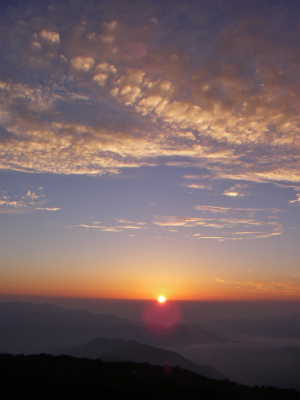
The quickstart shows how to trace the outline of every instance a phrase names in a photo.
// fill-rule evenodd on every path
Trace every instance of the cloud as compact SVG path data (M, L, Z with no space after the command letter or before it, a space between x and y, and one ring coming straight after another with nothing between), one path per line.
M75 70L80 71L87 72L94 66L95 62L93 58L91 57L83 57L77 56L79 57L75 57L71 58L70 63L71 61L71 65Z
M145 227L130 225L125 225L121 227L124 229L146 229Z
M273 226L278 225L274 222L263 222L259 220L252 219L224 218L195 218L191 217L161 216L156 216L156 221L155 219L154 224L162 226L180 226L189 227L202 226L216 228L222 228L227 227L231 228L239 225L248 226L257 226L266 225Z
M60 38L59 33L50 31L43 30L39 33L39 37L44 40L51 44L59 44L60 42Z
M296 199L292 200L290 200L290 203L299 203L300 201L300 193L297 193L296 195Z
M86 229L98 230L104 232L123 232L128 229L139 230L147 229L147 227L143 226L148 224L145 222L135 222L121 218L116 218L114 219L123 225L109 226L102 225L100 222L94 222L91 224L81 224L73 225L69 226L70 228L79 227Z
M122 232L122 229L121 229L117 227L99 227L101 231L106 232Z
M193 208L199 211L209 212L214 214L219 213L226 214L231 213L235 214L248 215L252 215L257 212L263 211L267 210L263 208L248 208L228 207L215 206L205 205L197 205ZM274 212L281 211L276 209L271 209L273 213Z
M191 175L183 175L184 180L185 179L194 180L202 178L202 176L200 175L195 175L189 174Z
M237 287L249 287L252 292L260 293L265 294L279 294L294 295L299 293L300 286L298 282L282 281L268 281L262 280L240 281L228 280L220 278L216 278L215 281L220 283L225 284L233 285Z
M79 224L75 225L70 225L69 228L74 228L78 227L86 229L93 229L106 232L122 232L123 230L118 227L108 226L103 226L83 224Z
M192 189L202 189L211 190L212 188L212 186L211 185L195 184L184 184L184 186L185 186Z
M273 213L280 214L283 210L272 208L236 208L202 205L198 205L193 208L203 213L202 217L170 216L163 216L159 215L155 216L153 223L158 226L163 227L191 228L194 230L188 233L185 237L193 239L199 239L231 240L263 239L277 236L283 234L283 227L279 220L279 215L274 216ZM216 228L222 234L215 235Z
M181 10L180 5L166 2L166 12L158 15L156 7L148 2L146 8L139 4L134 19L129 9L113 9L103 5L100 16L98 7L82 5L85 16L84 20L70 13L67 30L60 13L53 14L52 29L38 9L32 11L32 18L25 23L15 16L3 22L9 45L1 49L7 77L0 88L2 104L1 121L5 138L1 168L20 171L100 175L104 173L119 173L124 168L135 168L145 165L162 165L203 168L211 179L227 179L257 182L300 182L298 116L299 93L295 84L298 77L298 30L293 18L292 6L282 6L267 13L264 5L248 7L247 16L239 5L233 14L225 5L216 10L213 5L204 6L196 1ZM71 93L87 101L81 112L75 106ZM226 11L227 18L220 21L217 32L211 22ZM237 188L223 192L228 196L240 196L243 192ZM177 16L180 10L187 25L179 24ZM99 18L100 23L96 27L91 16ZM65 11L64 5L59 3L57 10ZM18 59L19 69L14 68Z
M242 192L242 189L248 186L246 185L236 184L223 192L223 196L224 195L232 197L241 197L245 196L245 193Z
M23 195L10 195L3 191L0 197L0 213L7 214L17 214L34 210L53 211L58 211L62 209L58 207L44 207L43 205L48 202L48 201L43 193L43 188L41 187L35 191L29 190Z
M118 24L119 23L115 20L110 22L105 22L104 26L107 30L107 31L111 32L115 31Z
M145 222L135 222L130 220L126 220L122 218L115 218L115 221L116 219L119 223L126 224L135 224L140 226L147 225L147 223Z
M93 77L93 81L97 82L100 86L106 85L105 84L107 79L110 74L114 74L117 72L115 67L112 65L108 63L104 62L98 64L95 70L96 71L96 75Z
M37 207L36 209L40 210L49 211L57 211L61 210L61 208L57 208L43 207Z
M40 124L38 118L30 120L30 114L28 111L39 113L51 111L55 108L56 103L60 101L69 102L73 102L77 100L84 101L90 99L86 96L65 90L56 85L49 87L38 85L32 87L26 84L20 83L17 84L0 81L0 99L3 110L0 116L3 126L13 133L17 133L21 140L22 138L20 124L24 123L32 128L36 129L37 134L45 135L45 132L40 132L42 124ZM13 126L11 123L12 118L15 120Z

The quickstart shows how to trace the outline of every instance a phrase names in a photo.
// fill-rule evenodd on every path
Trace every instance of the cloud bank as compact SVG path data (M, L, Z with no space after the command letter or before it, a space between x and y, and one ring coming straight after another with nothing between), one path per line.
M101 175L105 173L116 174L127 168L158 165L189 166L205 168L212 178L264 182L288 182L299 183L299 91L297 87L299 59L298 54L299 29L294 19L292 5L281 3L282 10L263 2L256 7L248 3L247 12L235 3L221 4L218 11L211 2L182 4L167 1L161 9L147 1L147 12L140 6L135 10L140 17L132 20L128 2L123 2L123 7L117 7L112 18L105 4L89 6L89 17L83 17L74 11L70 15L67 30L59 16L65 5L54 1L47 20L41 15L38 7L30 7L31 18L21 22L22 5L19 9L20 16L6 13L3 27L10 45L3 48L1 56L4 67L0 87L2 148L1 169L40 173ZM244 196L244 187L236 185L224 191L225 196ZM219 31L215 31L211 22L214 16L220 19ZM22 70L12 66L12 55L17 58ZM201 184L191 183L190 189L204 189ZM180 11L181 22L175 18ZM225 11L227 19L220 18Z

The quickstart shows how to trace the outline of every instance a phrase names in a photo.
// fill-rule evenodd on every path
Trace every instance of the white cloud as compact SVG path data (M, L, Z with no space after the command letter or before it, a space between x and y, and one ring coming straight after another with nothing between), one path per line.
M95 69L96 73L96 74L93 78L93 80L97 82L100 86L104 86L109 75L110 74L116 74L116 68L112 65L108 63L104 62L100 63L99 63Z
M223 192L223 196L224 195L232 197L241 197L245 196L245 193L242 192L242 189L248 186L246 185L236 184Z
M300 193L297 193L296 195L296 199L292 200L290 200L290 203L296 203L300 202Z
M37 207L36 209L40 210L49 211L57 211L61 210L61 208L57 208L45 207Z
M95 72L107 73L105 74L111 73L115 74L117 71L114 65L110 64L106 62L102 62L98 64L95 69L97 71Z
M83 57L77 56L79 57L75 57L71 58L71 61L70 61L73 68L78 71L88 72L94 66L95 62L93 58L91 57Z
M201 189L210 190L212 189L211 185L194 184L185 184L185 186L189 187L187 188L196 189Z
M105 85L105 83L107 79L108 75L106 74L96 74L93 78L94 82L95 81L101 86Z
M40 38L46 41L51 44L59 44L60 42L60 40L59 33L50 31L42 30L39 34Z
M183 175L183 178L191 180L193 179L194 180L202 178L202 176L200 175L195 175L189 174L191 175Z

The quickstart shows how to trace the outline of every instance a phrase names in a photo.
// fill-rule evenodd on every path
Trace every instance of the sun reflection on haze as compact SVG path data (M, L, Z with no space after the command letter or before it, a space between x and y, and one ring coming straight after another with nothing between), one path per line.
M143 320L146 327L152 332L158 334L166 334L171 332L175 330L178 326L181 320L181 312L178 303L173 301L168 301L164 303L162 308L162 304L159 300L157 301L152 301L147 303L144 309L143 314Z

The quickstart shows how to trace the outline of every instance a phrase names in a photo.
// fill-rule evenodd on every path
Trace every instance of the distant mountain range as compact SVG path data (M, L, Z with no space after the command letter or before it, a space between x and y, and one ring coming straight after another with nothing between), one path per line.
M249 335L264 336L272 338L278 338L299 339L300 335L300 313L285 316L269 318L240 318L220 319L215 321L211 321L206 324L207 329L211 330L214 332L223 332L223 335L229 336L239 334L243 335L245 334Z
M190 325L180 325L167 328L161 325L152 325L148 326L138 325L128 320L108 315L95 314L84 310L68 310L49 304L36 305L28 303L16 302L0 303L0 352L15 354L30 354L49 353L57 355L62 354L79 357L98 358L108 361L118 361L147 362L154 365L163 365L180 366L205 376L217 379L224 379L223 375L212 367L199 365L174 352L155 347L171 346L175 344L185 345L196 344L218 343L224 340L198 326Z
M77 346L87 342L97 337L108 338L122 338L128 340L135 340L141 343L160 347L164 346L218 343L223 343L224 339L198 326L192 325L178 325L166 330L163 326L153 325L147 326L139 325L128 320L110 315L102 315L83 310L67 310L60 307L48 304L37 305L20 302L0 303L0 350L15 354L19 353L30 354L43 352L49 349L70 346Z
M143 363L145 362L153 365L170 366L174 367L179 366L183 368L213 379L224 379L226 377L210 366L201 366L185 358L178 353L158 348L148 345L143 345L135 341L126 341L122 339L114 339L96 338L88 343L80 346L62 349L58 349L48 352L53 355L67 355L75 357L83 357L93 359L100 359L104 361L115 361L113 362L129 361L137 363Z
M126 361L172 366L177 365L207 377L224 378L219 371L224 372L230 379L249 385L264 385L299 389L299 359L298 338L299 318L295 315L288 315L283 318L264 319L254 318L242 318L207 321L205 328L195 325L166 326L155 324L146 326L123 318L95 313L84 310L69 310L49 304L39 305L21 302L0 303L0 353L23 354L38 354L42 353L67 354L83 357L96 358L109 362L113 361L117 362Z

